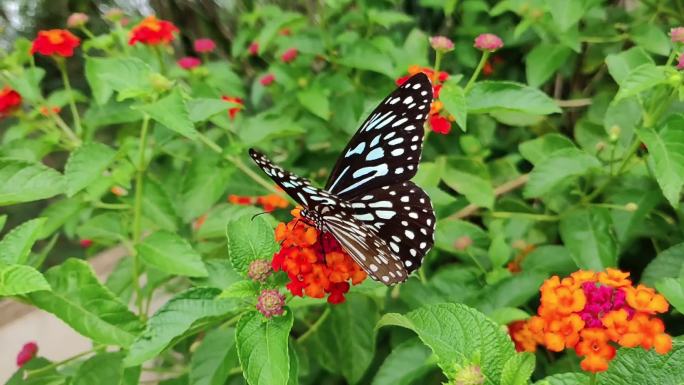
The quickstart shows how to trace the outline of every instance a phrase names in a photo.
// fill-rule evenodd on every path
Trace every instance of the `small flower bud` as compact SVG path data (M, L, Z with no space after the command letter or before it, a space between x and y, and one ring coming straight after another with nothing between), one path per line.
M22 348L18 354L16 358L16 362L17 366L22 367L26 363L35 357L38 351L38 345L34 342L30 342L25 344L24 344Z
M124 188L120 186L113 186L110 191L115 195L118 196L124 196L128 195L128 191Z
M626 211L633 212L637 210L639 208L637 204L633 202L626 203L624 207Z
M429 39L431 45L434 50L442 52L448 52L454 50L454 43L448 38L444 36L434 36Z
M250 55L254 56L258 55L259 51L259 44L256 42L252 42L249 46L248 51Z
M252 280L263 283L265 282L272 272L271 264L268 260L260 259L251 262L248 271L248 275Z
M619 138L621 132L621 128L619 126L615 125L614 125L610 128L609 133L609 140L612 142L616 142Z
M123 10L119 8L111 8L104 13L104 18L112 22L116 22L121 20L123 18L124 14Z
M481 368L477 365L470 365L460 369L457 373L454 378L454 385L479 385L484 384L485 378L481 371Z
M287 50L282 54L281 59L284 63L288 63L294 61L298 55L298 51L297 48L291 48Z
M266 318L270 318L275 315L282 315L284 311L285 297L276 290L271 288L270 290L263 290L258 298L256 306L257 310L263 314Z
M83 248L88 248L92 245L93 241L89 239L83 239L79 241L79 245Z
M498 36L488 33L479 35L474 42L474 47L480 50L485 51L493 52L503 47L503 42Z
M259 79L260 84L264 86L268 86L272 84L275 80L275 76L272 74L267 74L265 75Z
M676 66L676 68L680 70L684 69L684 54L681 54L678 58L678 62Z
M78 12L70 15L67 20L67 27L70 28L79 28L84 26L88 21L89 20L89 16L83 13L78 13Z
M595 148L596 152L600 152L605 149L606 145L606 143L602 141L600 141L596 143Z
M180 67L186 70L190 70L199 66L203 63L201 61L199 58L188 56L178 59L177 63Z
M173 82L159 73L155 73L149 76L150 81L153 87L156 91L161 92L171 89Z
M472 245L473 241L469 236L460 236L455 242L454 246L457 250L461 251L465 251L466 249Z
M684 27L675 27L670 30L670 37L672 42L679 43L684 43Z
M202 38L194 41L194 50L199 53L206 53L213 52L216 47L216 46L215 42L211 39L207 38Z

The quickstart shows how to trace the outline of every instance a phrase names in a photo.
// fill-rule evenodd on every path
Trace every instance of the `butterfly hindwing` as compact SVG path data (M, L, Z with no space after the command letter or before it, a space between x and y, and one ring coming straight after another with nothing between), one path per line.
M420 160L424 133L423 125L428 116L433 95L430 80L425 74L419 73L410 78L382 101L363 123L341 154L328 179L325 189L343 199L349 199L376 188L409 180L415 175Z
M407 181L402 183L383 187L372 190L350 201L354 218L376 229L378 234L388 245L393 253L400 258L409 274L420 266L423 258L434 244L434 238L435 218L430 199L422 189L411 182Z

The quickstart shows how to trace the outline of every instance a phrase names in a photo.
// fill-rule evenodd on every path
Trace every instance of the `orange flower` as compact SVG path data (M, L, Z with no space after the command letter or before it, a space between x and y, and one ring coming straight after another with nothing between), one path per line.
M9 115L18 109L22 102L22 98L19 93L8 86L4 86L0 91L0 118L2 118Z
M139 42L148 45L158 45L170 43L174 38L174 33L179 31L177 27L172 23L168 21L158 19L153 15L147 17L132 29L130 33L129 45L133 45Z
M620 310L615 310L608 313L601 320L606 329L606 331L610 339L617 342L624 334L628 332L629 324L628 319L629 313L624 309L618 309Z
M207 214L203 214L197 218L194 222L192 226L195 231L198 231L205 222L207 218Z
M586 298L584 292L580 289L561 282L558 276L553 276L544 283L541 288L541 301L542 305L561 314L566 315L574 312L578 312L582 310L586 304Z
M268 194L270 195L262 196L257 198L257 203L263 207L265 211L270 212L278 208L285 208L289 206L289 202L279 194Z
M439 113L442 109L443 108L443 104L441 101L437 100L436 100L432 102L430 110L430 114L433 115Z
M252 197L246 196L242 196L231 194L228 197L228 202L239 205L250 205L254 203L254 199Z
M536 351L537 344L536 335L530 328L530 323L523 321L515 321L508 325L508 331L515 345L516 351L523 352L523 351L532 352Z
M631 274L628 272L623 272L620 270L611 268L607 268L605 272L598 272L598 281L603 284L617 288L628 286L631 286L632 282L628 278Z
M321 298L325 296L325 292L329 287L330 283L325 267L320 265L314 265L312 271L304 276L304 283L308 284L304 290L307 296L315 298Z
M575 346L579 340L579 332L584 328L585 324L579 315L575 314L570 314L569 316L562 318L550 321L547 328L547 331L544 336L544 343L549 350L556 351L561 351L566 348L571 348Z
M51 115L55 115L60 113L61 112L61 108L56 106L51 107L45 106L41 106L39 109L40 114L44 116L48 117Z
M645 349L655 348L656 352L660 354L665 354L671 350L672 346L672 341L670 336L664 333L665 329L663 322L657 318L652 318L643 313L638 313L629 321L628 328L628 332L623 335L619 342L621 346L630 347L640 346Z
M575 288L580 288L583 283L587 282L594 281L596 276L595 272L591 271L580 270L573 272L570 276L571 280L567 284Z
M222 96L222 100L235 104L235 107L232 107L228 109L229 118L234 119L238 112L240 112L243 108L244 110L244 102L242 98L235 97L229 96Z
M583 370L593 372L605 371L608 367L608 363L615 355L616 349L608 343L609 338L604 329L593 328L581 330L581 340L575 347L576 353L581 356L586 356L580 364Z
M76 48L80 45L80 39L67 30L58 29L57 29L39 31L37 36L34 40L30 52L32 54L39 53L46 56L52 56L69 57L73 56L74 50Z
M659 313L663 313L667 311L669 307L668 303L662 295L656 294L654 289L645 286L640 284L636 288L632 287L626 287L626 302L633 308L638 311L642 311L649 314Z

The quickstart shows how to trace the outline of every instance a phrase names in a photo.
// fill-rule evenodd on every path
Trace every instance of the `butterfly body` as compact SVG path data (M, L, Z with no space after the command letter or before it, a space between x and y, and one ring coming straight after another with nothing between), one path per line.
M258 166L289 195L302 206L301 216L322 232L330 232L350 256L374 279L389 285L405 281L413 270L417 269L434 242L435 217L429 197L422 189L408 180L416 174L422 151L423 128L432 100L432 85L425 74L416 74L385 98L366 120L343 151L332 171L324 189L315 187L310 181L285 170L257 151L250 149L250 155Z

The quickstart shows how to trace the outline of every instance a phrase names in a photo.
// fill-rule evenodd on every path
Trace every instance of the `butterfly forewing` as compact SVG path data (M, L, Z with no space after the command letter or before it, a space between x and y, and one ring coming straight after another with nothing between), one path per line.
M392 252L400 258L409 274L420 266L424 257L434 244L434 238L435 218L430 199L424 191L413 183L409 181L398 184L383 187L366 192L350 201L354 218L376 229L379 237L387 243Z
M325 189L343 199L349 199L376 188L409 180L415 175L420 159L424 132L423 125L428 116L433 95L431 82L425 74L419 73L410 78L381 102L364 122L341 154L328 179Z

